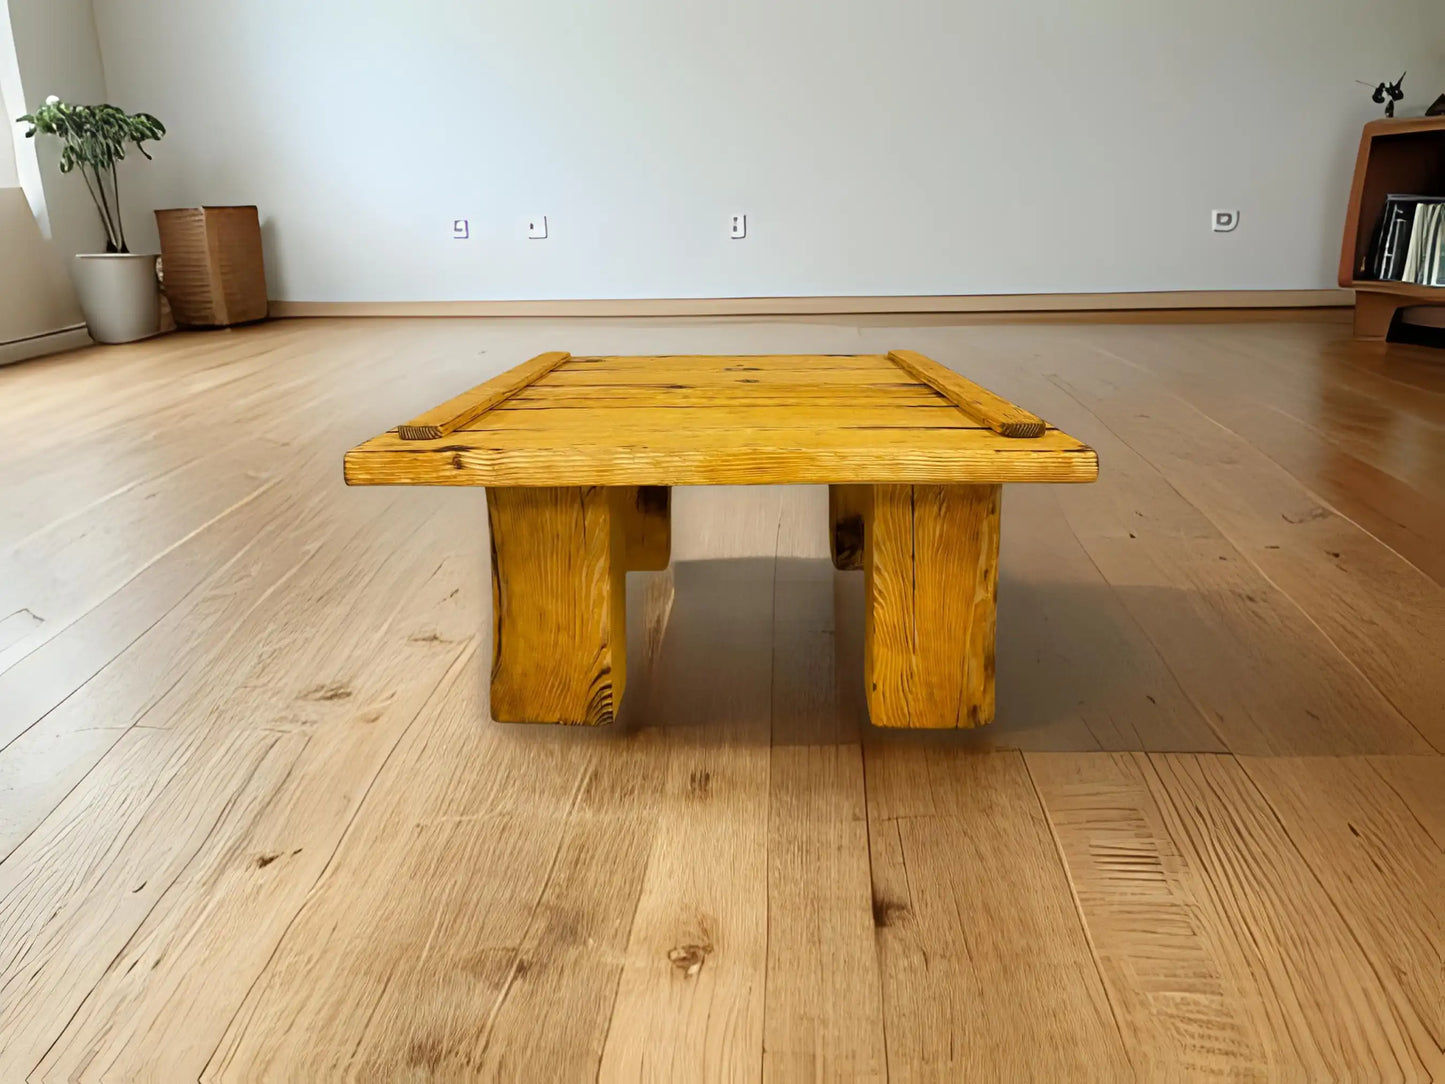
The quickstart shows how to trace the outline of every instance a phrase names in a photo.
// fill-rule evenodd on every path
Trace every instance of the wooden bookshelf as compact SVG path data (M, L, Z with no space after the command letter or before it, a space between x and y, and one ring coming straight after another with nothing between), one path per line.
M1445 195L1445 116L1404 119L1383 119L1367 123L1362 132L1346 218L1339 271L1339 285L1356 290L1355 338L1367 340L1385 340L1400 309L1422 305L1445 305L1445 288L1361 278L1373 235L1389 193Z

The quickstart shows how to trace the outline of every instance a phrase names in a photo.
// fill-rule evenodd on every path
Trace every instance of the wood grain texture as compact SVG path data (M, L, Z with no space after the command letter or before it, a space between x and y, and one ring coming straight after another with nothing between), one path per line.
M874 910L891 1080L1125 1080L1131 1076L1129 1059L1044 814L1019 753L975 754L918 739L937 736L876 732L864 743Z
M1273 810L1386 986L1417 1057L1435 1080L1445 1074L1445 927L1437 906L1445 897L1445 854L1407 803L1372 764L1362 758L1239 758L1242 767Z
M625 690L626 660L625 582L627 542L623 517L615 513L616 496L605 487L487 489L493 588L493 652L490 711L497 722L611 723Z
M513 432L476 434L469 442L432 446L383 436L345 454L345 478L351 485L437 485L464 486L806 484L849 482L894 482L995 484L1017 482L1092 482L1098 477L1098 460L1093 450L1060 433L1050 433L1027 443L976 429L884 429L847 431L777 428L758 431L720 430L692 434L664 429L647 434L647 444L619 444L616 438L581 436L564 446L550 433Z
M626 571L654 571L668 568L671 552L671 489L663 486L639 486L635 487L618 487L613 490L612 514L620 519L624 553L622 560Z
M544 355L346 453L345 476L349 484L421 484L510 486L748 484L757 483L1091 481L1098 473L1093 450L918 354L889 355L705 355L588 357L565 360L566 355ZM513 396L512 410L491 410Z
M874 486L864 530L867 619L864 672L870 716L875 726L901 728L953 728L979 726L994 719L995 634L1001 494L998 486Z
M1363 291L1357 294L1353 324L1355 338L1362 341L1383 341L1387 338L1399 310L1407 304L1404 298L1394 294Z
M786 1084L801 1080L881 1081L887 1078L886 1040L868 852L866 796L860 737L866 718L855 660L837 653L835 578L825 561L780 558L773 589L775 607L768 847L768 953L763 1080Z
M1421 734L1299 606L1309 596L1287 590L1255 562L1273 558L1274 537L1241 548L1203 511L1129 441L1129 424L1145 425L1158 434L1155 422L1112 407L1119 390L1100 383L1097 395L1085 396L1079 386L1085 371L1120 380L1118 328L1107 337L1111 353L1074 372L1071 379L1027 380L1028 395L1055 415L1073 408L1068 420L1109 458L1110 471L1082 502L1068 488L1055 490L1065 521L1129 614L1150 640L1182 688L1231 752L1256 754L1423 753L1432 748ZM1202 439L1210 428L1221 443L1205 445L1227 471L1240 451L1226 431L1193 420L1174 398L1159 392L1148 410L1168 414ZM1254 505L1248 516L1257 530L1297 529L1281 517L1302 518L1299 507L1318 507L1307 488L1293 483L1291 506ZM1256 497L1265 474L1246 468L1236 479L1231 500ZM1391 577L1346 577L1326 582L1336 586L1375 583L1382 592L1401 582ZM1010 352L989 362L989 378L1007 387L1005 370L1018 362ZM1410 612L1385 626L1394 630L1422 615ZM1407 654L1431 650L1429 643L1403 642ZM1291 584L1310 591L1321 587L1317 576ZM1295 557L1315 562L1317 555L1301 549ZM1388 548L1375 544L1374 557L1387 558ZM1276 646L1288 642L1292 651L1280 653ZM1228 351L1227 339L1217 344L1221 354Z
M840 570L861 570L864 566L864 547L865 529L872 489L867 486L831 485L829 490L830 551L834 567Z
M566 361L570 355L565 352L548 352L537 356L397 427L397 436L403 440L422 440L439 439L472 421Z
M1206 714L1181 683L1174 669L1069 526L1057 491L1049 487L1025 487L1005 492L1000 560L1000 599L996 680L998 711L993 725L975 733L996 747L1055 751L1126 750L1224 752L1227 748ZM1142 605L1156 610L1160 604L1147 594Z
M1286 471L1233 434L1220 434L1209 420L1172 397L1158 395L1147 372L1102 358L1089 372L1056 378L1077 399L1087 405L1175 488L1208 517L1247 560L1261 570L1268 582L1286 589L1291 600L1437 749L1445 749L1445 590L1302 487ZM1445 449L1445 429L1436 432L1437 449ZM1359 568L1365 576L1341 575L1345 568Z
M763 1061L765 976L768 945L769 718L773 656L770 639L757 634L773 613L773 547L768 556L729 561L692 561L674 565L675 596L668 629L639 708L656 729L646 737L659 745L657 768L660 791L649 813L656 830L621 963L599 1077L603 1081L670 1080L725 1081L757 1079Z
M1439 733L1427 623L1439 612L1445 531L1445 373L1434 350L1353 343L1346 321L987 325L863 320L568 325L596 350L684 355L770 350L874 356L903 341L1055 421L1107 459L1099 485L1008 488L999 560L997 720L973 731L909 732L864 726L864 576L830 570L827 489L749 485L674 490L670 569L629 574L628 692L613 726L561 731L488 722L489 613L482 490L340 489L336 455L398 417L559 341L555 322L293 321L72 353L0 372L0 1080L5 1081L791 1079L1008 1080L1427 1080L1438 1068L1438 882L1445 864L1445 760L1424 736ZM953 410L921 384L884 408L863 385L832 385L806 409ZM576 411L576 396L527 391L494 412ZM721 388L660 393L712 409ZM589 387L605 410L639 405Z
M962 409L999 434L1014 438L1032 438L1042 435L1046 427L1042 419L918 353L906 351L890 351L888 356L904 370L938 390Z
M1445 854L1445 759L1434 757L1378 756L1367 758L1367 762L1375 769L1410 811L1441 852Z
M1029 754L1028 765L1052 822L1124 1036L1144 1079L1430 1079L1430 1064L1438 1060L1394 975L1362 947L1305 860L1295 849L1274 811L1234 759L1192 755Z

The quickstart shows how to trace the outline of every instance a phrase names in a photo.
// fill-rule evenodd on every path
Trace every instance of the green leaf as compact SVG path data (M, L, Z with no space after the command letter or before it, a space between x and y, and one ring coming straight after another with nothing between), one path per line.
M128 144L135 146L147 160L151 158L142 143L162 139L167 129L156 117L147 113L129 114L113 104L77 105L49 98L44 104L32 112L17 118L15 123L30 125L24 136L34 138L37 134L54 136L62 143L58 169L63 173L89 169L98 175L114 169L116 164L126 157ZM112 222L93 188L92 198L109 234ZM111 209L118 217L119 207Z

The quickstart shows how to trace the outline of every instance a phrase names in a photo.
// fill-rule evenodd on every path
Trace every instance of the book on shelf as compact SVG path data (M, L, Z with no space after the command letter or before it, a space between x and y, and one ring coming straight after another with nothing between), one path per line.
M1363 268L1363 277L1383 281L1396 281L1427 286L1445 286L1445 196L1390 194L1387 198Z

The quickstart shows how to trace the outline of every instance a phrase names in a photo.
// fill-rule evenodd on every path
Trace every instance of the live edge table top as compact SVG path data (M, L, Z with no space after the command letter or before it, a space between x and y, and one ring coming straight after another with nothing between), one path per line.
M886 355L640 356L574 357L562 352L541 355L346 453L345 476L349 484L423 484L507 487L838 483L991 484L1021 482L1091 482L1098 473L1094 450L937 363L909 351L894 351Z

